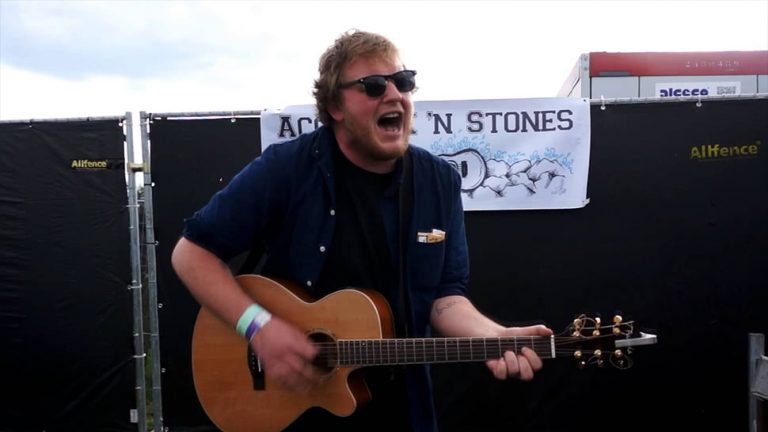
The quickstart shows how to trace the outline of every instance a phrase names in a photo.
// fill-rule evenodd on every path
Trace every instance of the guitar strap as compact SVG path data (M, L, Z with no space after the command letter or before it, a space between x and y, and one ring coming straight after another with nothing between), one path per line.
M259 274L266 260L267 256L263 242L257 242L249 252L243 262L239 267L239 271L235 275L250 274Z
M405 290L405 285L407 270L407 262L406 255L408 247L409 229L413 208L414 197L413 192L412 156L409 149L404 153L402 179L398 198L399 202L398 210L399 212L399 273L399 303L401 322L398 332L400 337L409 337L408 323L412 317L411 301L410 294Z

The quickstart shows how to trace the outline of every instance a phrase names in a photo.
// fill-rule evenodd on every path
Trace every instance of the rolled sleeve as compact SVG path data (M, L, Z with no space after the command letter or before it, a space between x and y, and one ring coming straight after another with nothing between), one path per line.
M227 186L215 194L207 204L184 221L183 236L189 240L211 252L221 259L226 261L251 248L255 240L263 237L271 216L279 206L279 195L274 191L280 187L280 178L270 168L269 160L275 157L271 147L261 156L253 160L230 181Z

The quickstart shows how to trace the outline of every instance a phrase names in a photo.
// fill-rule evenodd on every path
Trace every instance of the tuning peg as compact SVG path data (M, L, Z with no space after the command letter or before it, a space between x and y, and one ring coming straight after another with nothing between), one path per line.
M577 360L577 365L579 369L583 369L586 367L586 363L583 359L583 354L581 350L575 350L573 354L575 359Z
M601 349L597 349L593 351L593 356L592 360L597 364L597 366L602 368L604 365L603 353Z
M623 369L626 367L626 363L624 354L620 349L619 351L618 349L613 352L611 360L611 364L615 367L619 369Z
M595 336L599 336L600 334L601 322L601 318L599 317L595 317L594 322L595 320L595 326L592 332L592 335Z
M573 321L573 327L577 330L581 329L583 325L583 321L582 318L578 317L580 318L575 318Z
M621 323L623 322L623 318L622 316L617 314L613 318L613 326L612 333L616 335L621 334Z
M618 369L622 370L629 369L632 365L632 359L620 350L615 350L613 354L610 359L610 363Z
M575 337L577 337L581 336L581 329L583 325L583 320L580 318L576 318L573 322L573 331L571 335Z

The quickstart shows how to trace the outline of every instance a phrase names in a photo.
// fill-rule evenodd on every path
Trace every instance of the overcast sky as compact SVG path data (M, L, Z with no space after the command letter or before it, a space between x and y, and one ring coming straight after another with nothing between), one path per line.
M581 53L592 52L768 50L768 0L730 1L403 1L234 1L32 1L0 0L0 119L33 119L123 115L127 112L198 112L256 110L312 103L311 90L319 56L341 32L354 28L382 33L397 44L407 67L418 70L416 100L492 99L554 97Z

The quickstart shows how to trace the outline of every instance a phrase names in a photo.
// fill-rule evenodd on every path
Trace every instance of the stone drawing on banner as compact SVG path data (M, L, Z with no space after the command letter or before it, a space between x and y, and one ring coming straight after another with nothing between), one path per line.
M461 191L468 199L503 198L518 198L533 197L538 194L562 195L566 193L568 175L572 173L573 160L569 154L559 154L555 148L547 146L541 154L537 149L529 155L519 152L513 154L502 150L491 152L490 146L463 139L464 148L455 151L455 145L446 145L438 141L432 144L432 151L445 160L461 175Z

